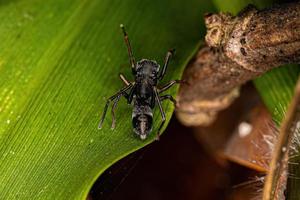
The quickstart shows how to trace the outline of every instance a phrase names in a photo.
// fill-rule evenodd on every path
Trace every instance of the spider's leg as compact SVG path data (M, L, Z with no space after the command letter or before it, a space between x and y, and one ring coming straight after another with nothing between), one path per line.
M108 107L111 101L112 101L117 98L119 97L117 96L122 96L124 95L124 91L125 92L131 88L132 88L132 85L128 85L130 86L127 86L123 88L118 92L114 95L108 98L108 99L104 108L104 109L100 122L98 126L98 129L101 129L102 127L102 125L104 121Z
M119 94L121 95L117 96L114 102L111 110L112 118L112 122L111 129L114 129L116 125L115 113L115 109L120 99L120 97L123 95Z
M158 92L156 88L154 88L154 91L155 99L157 103L161 114L162 120L162 121L158 129L157 136L157 140L159 140L160 132L166 120L165 113L162 106L160 98L158 94Z
M132 103L133 97L136 91L136 87L133 82L133 87L132 88L129 92L127 99L127 103L130 104Z
M129 82L121 72L119 75L119 77L125 84L126 85L128 86L130 84L130 80Z
M158 89L159 93L161 93L167 90L173 86L175 84L187 83L185 81L181 80L173 80L171 81L165 85Z
M133 55L132 50L130 43L129 38L125 29L124 25L122 23L120 26L121 30L122 29L124 37L124 40L127 47L128 53L129 58L132 70L132 71L135 75L136 70L135 61L135 59Z
M166 70L170 60L171 56L174 54L175 50L173 49L168 51L166 56L165 59L164 65L162 69L160 70L158 76L158 80L162 80L165 74L166 74Z
M160 96L160 100L161 102L167 99L171 101L174 105L176 107L177 107L177 103L175 99L170 95L162 95L164 96Z

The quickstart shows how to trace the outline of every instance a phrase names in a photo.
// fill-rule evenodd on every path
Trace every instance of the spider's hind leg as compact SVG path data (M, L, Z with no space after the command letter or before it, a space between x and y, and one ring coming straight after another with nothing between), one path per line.
M158 92L156 88L154 88L154 92L156 103L157 103L161 114L162 120L162 121L158 129L157 134L157 138L155 139L159 140L160 132L166 120L166 118L164 110L162 106L160 98L158 94Z
M98 129L101 129L107 112L108 107L111 101L116 100L114 99L118 99L114 102L112 109L113 117L113 122L115 121L114 116L114 111L121 96L125 96L126 99L127 93L125 92L132 88L132 85L131 84L127 86L122 89L114 95L108 98L108 100L106 102L102 116L98 126Z
M169 100L173 103L174 107L177 107L177 101L172 97L174 96L168 95L162 95L164 96L160 96L160 101L163 101L168 99Z

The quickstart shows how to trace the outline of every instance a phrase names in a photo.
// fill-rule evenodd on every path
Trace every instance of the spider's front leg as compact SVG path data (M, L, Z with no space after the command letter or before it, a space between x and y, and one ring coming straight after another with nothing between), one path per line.
M121 27L124 36L124 40L128 51L128 54L132 70L133 74L137 73L136 72L136 65L134 56L132 50L129 39L128 35L123 24L120 24L120 29Z

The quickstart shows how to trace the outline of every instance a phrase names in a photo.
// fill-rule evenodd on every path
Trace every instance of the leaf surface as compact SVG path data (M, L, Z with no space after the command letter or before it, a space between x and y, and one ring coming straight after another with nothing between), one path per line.
M140 0L127 0L123 1L109 0L94 1L82 0L51 0L47 1L35 0L0 0L0 129L0 199L85 199L93 183L104 170L121 158L153 141L160 121L159 111L155 110L154 122L155 126L151 136L144 143L133 134L131 124L131 107L122 99L116 111L117 125L115 130L110 129L111 118L109 110L102 130L96 129L106 100L123 86L117 75L122 71L128 79L133 80L122 34L119 26L122 22L127 29L136 59L147 58L156 60L162 65L167 49L176 48L177 53L170 63L164 83L172 79L179 79L186 63L195 51L204 32L202 16L204 11L211 11L212 7L208 2L195 0L182 1ZM163 103L169 121L174 108L171 103ZM174 95L176 88L169 92Z

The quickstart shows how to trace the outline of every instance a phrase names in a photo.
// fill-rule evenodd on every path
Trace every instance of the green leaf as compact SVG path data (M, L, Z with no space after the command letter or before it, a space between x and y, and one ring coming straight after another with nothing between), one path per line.
M294 94L294 88L296 84L300 71L299 67L296 65L287 65L273 70L258 78L254 82L256 87L262 98L264 102L271 112L273 116L273 118L279 125L284 118L289 104Z
M214 4L220 12L229 12L235 15L238 13L247 6L247 5L252 4L258 7L259 8L263 8L269 5L275 1L269 0L213 0Z
M204 32L202 16L204 11L211 11L212 6L207 1L191 0L186 1L136 0L117 1L113 0L90 1L86 0L51 0L47 1L35 0L0 0L0 125L0 199L85 199L90 188L99 175L114 162L153 141L155 137L155 131L161 119L157 109L154 116L155 128L150 137L144 143L133 134L131 124L131 107L122 99L116 112L117 124L115 131L110 129L111 118L109 111L102 130L97 129L106 99L123 86L118 77L119 72L124 73L128 79L133 79L122 34L119 26L122 22L126 26L136 59L146 58L155 59L161 64L168 49L176 48L177 52L170 64L164 82L180 78L183 68L196 49L201 36ZM169 121L173 110L172 104L166 102L164 106ZM169 92L174 95L176 90Z

